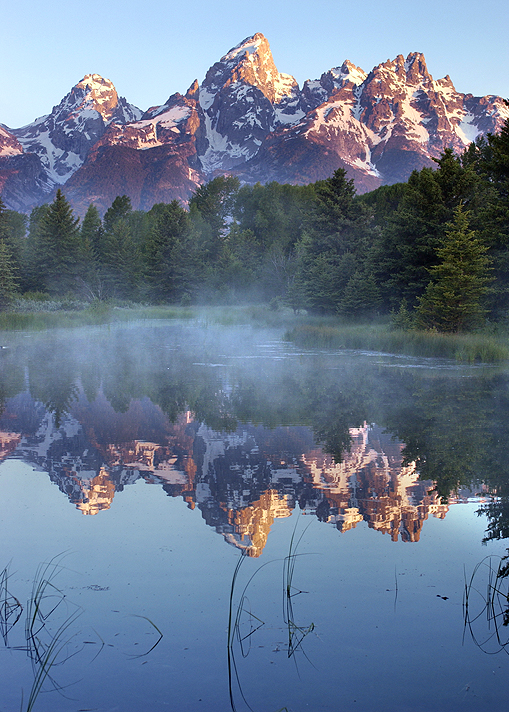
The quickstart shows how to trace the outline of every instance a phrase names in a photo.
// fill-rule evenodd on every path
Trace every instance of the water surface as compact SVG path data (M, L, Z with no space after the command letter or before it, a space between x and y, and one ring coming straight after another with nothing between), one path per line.
M279 332L175 322L145 322L128 325L35 333L4 334L0 358L1 445L0 484L3 583L1 600L0 711L26 709L34 682L42 672L42 688L33 705L40 712L174 710L261 710L503 710L509 693L504 617L508 579L495 576L507 548L508 373L500 368L455 366L452 362L369 353L304 351L284 342ZM38 599L33 585L47 582ZM493 608L485 604L495 591Z

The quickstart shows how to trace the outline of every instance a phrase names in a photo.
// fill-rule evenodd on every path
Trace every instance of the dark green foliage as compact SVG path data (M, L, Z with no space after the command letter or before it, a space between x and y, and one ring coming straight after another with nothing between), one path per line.
M75 218L71 207L59 188L56 194L55 200L42 212L38 215L37 234L35 248L35 266L42 276L42 287L51 294L63 294L76 291L77 287L77 280L80 269L80 248L78 224L80 218Z
M380 306L380 293L373 274L359 269L355 271L346 284L338 309L338 312L346 316L358 318L372 316L376 314Z
M384 185L366 194L356 197L356 201L361 204L365 205L377 225L383 226L386 219L390 218L398 208L406 193L407 183L398 183L391 185Z
M437 250L438 263L430 269L431 282L427 286L417 308L418 324L426 328L434 328L446 332L455 332L464 331L481 325L486 312L482 302L488 290L490 260L487 254L487 248L477 237L475 232L469 230L468 213L463 212L461 205L455 209L453 222L448 225L441 245Z
M233 213L235 196L240 186L238 178L231 176L219 176L208 183L198 188L189 202L191 216L195 218L197 212L210 231L210 241L216 243L224 233L227 227L227 220ZM213 252L217 250L215 246L209 249Z
M83 219L80 232L80 248L82 269L78 278L79 288L86 298L91 300L95 299L99 299L104 296L103 283L101 271L102 241L103 232L101 219L97 208L91 204L88 209Z
M18 278L23 268L27 219L26 216L11 210L7 210L0 196L0 241L7 246L10 260Z
M0 311L9 307L15 295L17 288L17 283L15 269L9 248L6 241L0 239Z
M445 225L452 220L455 207L461 204L468 204L475 199L479 179L471 167L465 167L448 148L437 162L438 169L425 168L411 174L402 198L392 216L388 216L377 242L375 252L376 276L380 285L385 309L396 309L404 298L410 306L415 306L422 295L429 281L429 270L437 264L437 250L443 238Z
M104 232L111 232L115 223L121 219L126 219L132 211L131 199L125 195L121 196L117 196L110 207L106 212L104 216L103 222Z
M138 295L138 289L141 276L141 258L140 251L133 237L131 228L127 219L120 217L115 220L109 231L105 232L104 236L102 272L106 285L107 295L123 299L135 299Z
M341 168L329 178L308 186L270 184L243 185L233 176L219 176L196 190L187 210L177 202L155 205L149 212L133 211L129 196L117 196L101 221L97 209L91 205L78 231L77 222L60 190L53 204L32 210L27 238L24 234L25 219L0 205L0 239L7 244L21 291L44 291L61 296L71 291L88 300L114 298L185 304L258 302L356 319L368 319L391 313L393 323L405 331L415 326L418 306L420 325L446 331L471 328L482 323L484 314L492 321L508 319L509 304L509 121L498 135L478 139L459 157L449 148L436 161L436 167L413 172L407 183L381 187L366 195L356 196L353 182ZM464 279L463 296L470 294L470 310L464 319L436 317L438 312L451 311L451 278L454 264L457 285ZM452 223L460 219L458 209L468 211L469 230ZM490 259L493 278L488 291L485 268Z
M266 251L277 245L278 249L286 253L290 251L301 236L308 212L311 208L314 195L313 186L299 186L283 185L272 182L263 186L259 183L253 186L246 185L239 189L235 203L234 216L242 230L250 230L253 240L261 251Z
M347 284L361 266L361 262L365 255L369 238L367 213L363 205L354 200L355 191L353 181L346 179L346 171L338 168L330 179L315 184L315 199L313 207L308 216L308 226L298 246L299 262L299 273L306 301L306 305L314 311L324 313L334 313L340 309ZM350 304L350 301L344 305L346 310Z
M182 298L188 286L186 282L187 262L189 256L186 252L186 243L188 239L190 224L189 215L175 199L169 204L157 204L149 211L152 226L144 250L145 278L149 296L153 301L176 301Z

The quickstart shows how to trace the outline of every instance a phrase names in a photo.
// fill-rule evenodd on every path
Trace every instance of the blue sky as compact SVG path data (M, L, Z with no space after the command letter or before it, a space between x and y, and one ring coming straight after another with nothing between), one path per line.
M15 129L48 112L87 73L97 73L112 80L119 94L142 109L164 103L169 95L177 91L184 93L195 78L202 81L208 68L232 47L258 31L268 38L278 70L294 75L300 85L348 59L367 71L386 60L415 51L424 53L429 71L437 79L449 74L458 90L476 95L497 94L509 99L509 3L505 0L488 0L484 2L431 0L425 3L399 0L352 2L325 0L289 1L259 0L243 3L231 0L165 0L87 0L52 0L21 0L3 7L0 46L0 122Z

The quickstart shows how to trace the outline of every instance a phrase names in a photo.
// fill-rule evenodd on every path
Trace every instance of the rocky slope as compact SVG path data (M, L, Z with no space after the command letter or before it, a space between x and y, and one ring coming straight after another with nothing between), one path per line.
M56 187L65 184L72 174L82 166L90 151L109 125L134 121L141 116L141 111L118 96L112 83L96 74L85 76L62 100L50 113L19 129L0 128L0 186L6 203L17 210L44 201Z
M65 194L81 213L93 201L104 211L118 194L129 194L135 208L148 209L155 203L176 198L184 202L198 185L221 173L233 173L248 183L274 181L302 184L328 177L337 167L345 167L360 192L407 179L412 170L428 165L448 146L460 152L478 135L498 131L509 112L501 97L492 96L478 97L457 92L449 76L437 81L429 74L423 54L401 55L366 72L348 61L300 87L292 76L277 71L267 39L259 33L237 45L209 69L202 83L194 82L185 95L173 94L163 106L151 107L144 114L118 96L111 82L96 75L86 75L50 114L19 130L0 126L0 188L7 206L25 210L49 197L54 188L65 184Z

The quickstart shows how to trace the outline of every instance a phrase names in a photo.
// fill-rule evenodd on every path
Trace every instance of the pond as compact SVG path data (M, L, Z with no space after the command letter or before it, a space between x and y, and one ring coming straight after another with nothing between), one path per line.
M284 341L278 330L220 326L198 321L149 321L81 329L1 334L0 353L0 712L34 709L39 712L120 711L239 712L505 710L509 694L508 577L505 569L509 530L509 373L502 367L458 366L452 362L349 351L302 350Z

